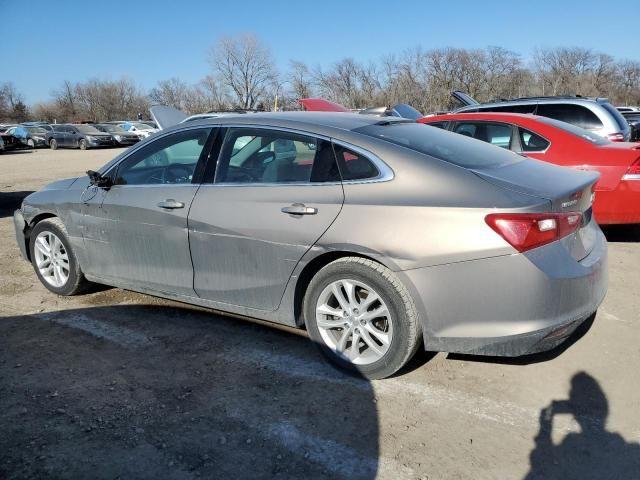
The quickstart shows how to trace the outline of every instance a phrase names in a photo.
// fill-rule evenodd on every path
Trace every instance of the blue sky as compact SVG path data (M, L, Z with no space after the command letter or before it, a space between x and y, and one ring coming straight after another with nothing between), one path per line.
M466 47L502 46L521 53L526 60L537 46L581 46L609 53L617 58L640 59L640 43L637 26L640 15L640 1L636 0L611 7L601 1L545 0L523 3L514 0L437 2L424 0L420 1L277 0L205 1L186 0L82 1L0 0L2 59L0 82L12 81L31 103L49 98L50 91L66 80L83 81L93 77L117 78L126 75L144 89L152 88L157 81L176 76L190 83L198 81L208 73L207 51L220 35L253 32L269 45L279 67L285 68L290 58L301 60L312 66L327 65L345 56L366 61L420 45L426 49L445 46Z

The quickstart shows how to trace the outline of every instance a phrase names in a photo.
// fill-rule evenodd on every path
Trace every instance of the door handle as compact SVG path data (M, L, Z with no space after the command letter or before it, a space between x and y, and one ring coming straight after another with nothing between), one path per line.
M315 215L318 210L313 207L308 207L300 203L296 203L289 206L281 208L281 212L293 215Z
M157 206L164 209L177 209L184 208L185 204L183 202L179 202L173 199L167 199L167 200L159 202Z

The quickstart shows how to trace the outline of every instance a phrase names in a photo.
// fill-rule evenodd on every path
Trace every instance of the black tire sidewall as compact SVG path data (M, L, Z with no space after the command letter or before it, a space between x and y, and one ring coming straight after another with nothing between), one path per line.
M400 294L393 285L378 272L364 265L350 263L351 264L331 264L316 274L310 283L304 300L303 309L306 325L309 336L314 343L331 362L343 369L349 370L369 379L384 378L396 372L402 365L407 355L409 332L409 324L406 308ZM320 334L316 321L315 310L319 296L326 286L333 282L342 279L350 279L362 282L372 287L385 303L390 311L393 323L393 334L391 344L388 351L380 360L368 365L356 365L336 355L331 348L326 345Z
M72 249L66 233L53 223L47 220L43 220L37 224L31 232L29 248L33 267L36 274L41 283L49 290L54 293L65 296L74 294L80 281L81 273L78 262ZM69 276L65 285L61 287L56 287L48 283L42 276L36 264L36 259L34 250L36 237L44 231L48 231L56 235L63 244L69 259Z

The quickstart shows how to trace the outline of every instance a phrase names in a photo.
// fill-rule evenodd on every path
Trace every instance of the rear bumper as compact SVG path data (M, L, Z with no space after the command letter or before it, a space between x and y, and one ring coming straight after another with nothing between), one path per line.
M27 224L22 214L21 210L17 209L19 210L15 210L13 218L16 240L22 256L24 260L29 261L29 258L27 250L27 244L25 234Z
M399 272L413 291L422 315L425 346L426 350L497 356L518 356L552 349L564 340L597 310L605 295L607 287L607 245L603 233L598 228L596 244L590 254L579 262L573 259L561 241L521 254L517 254Z
M640 180L622 180L615 190L607 191L597 191L594 206L594 214L598 223L603 224L633 224L640 223Z

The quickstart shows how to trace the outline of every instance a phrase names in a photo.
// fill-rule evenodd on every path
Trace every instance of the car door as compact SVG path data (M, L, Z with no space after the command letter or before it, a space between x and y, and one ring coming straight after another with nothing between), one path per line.
M128 285L167 293L194 296L193 275L187 227L187 216L199 183L200 166L208 156L208 139L212 131L211 127L195 127L167 134L136 150L105 174L113 180L114 185L107 189L92 187L83 194L83 236L89 264L87 273L115 280L118 285Z
M217 165L214 182L202 186L193 202L189 218L189 237L194 266L194 288L200 297L220 303L269 311L277 309L295 266L336 218L343 204L344 195L330 139L276 129L256 127L239 127L228 129Z
M72 135L73 129L69 126L60 126L57 132L54 136L59 146L66 147L70 146L70 138Z

